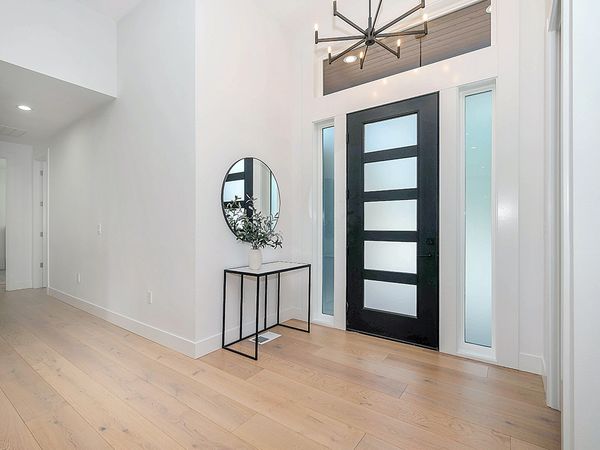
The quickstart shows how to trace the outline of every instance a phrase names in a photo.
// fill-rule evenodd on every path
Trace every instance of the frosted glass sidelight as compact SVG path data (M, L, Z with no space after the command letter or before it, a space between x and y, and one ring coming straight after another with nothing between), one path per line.
M224 184L223 195L223 202L230 202L234 201L236 196L241 200L243 200L245 196L244 193L244 180L238 180L234 181L229 181Z
M364 191L367 192L417 188L417 158L410 158L398 159L364 164Z
M364 205L364 231L417 231L417 200L404 200L398 201L366 202Z
M465 232L465 342L491 348L492 342L492 170L493 104L492 91L488 91L465 97Z
M417 246L416 242L399 242L377 241L364 241L364 268L370 270L375 270L416 274L416 268Z
M400 148L417 145L417 114L413 114L407 116L366 124L364 128L364 134L365 138L364 147L366 153L391 149Z
M370 280L364 280L364 308L406 315L416 317L417 315L417 287L414 285L410 285Z
M322 270L322 313L325 315L334 315L334 137L335 131L333 127L322 129L322 196L322 261L323 265Z

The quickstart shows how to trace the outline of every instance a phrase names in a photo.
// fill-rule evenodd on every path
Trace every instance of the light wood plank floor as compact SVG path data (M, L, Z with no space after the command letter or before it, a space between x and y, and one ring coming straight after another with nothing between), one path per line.
M262 347L258 363L221 350L195 361L46 296L40 289L0 294L0 449L129 449L230 448L301 449L323 448L360 449L560 449L560 413L545 407L541 377L449 356L380 339L315 326L311 335L279 327L276 331L284 336Z

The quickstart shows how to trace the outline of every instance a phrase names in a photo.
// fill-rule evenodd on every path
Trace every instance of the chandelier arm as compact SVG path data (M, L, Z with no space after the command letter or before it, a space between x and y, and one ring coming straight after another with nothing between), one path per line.
M390 33L380 33L375 36L378 38L389 38L394 37L409 36L414 35L419 36L426 35L427 33L427 29L425 28L421 30L419 30L403 31Z
M392 50L391 48L384 43L378 40L374 41L383 48L394 55L395 57L399 58L399 50L397 51Z
M373 23L372 27L374 28L376 25L378 19L382 4L383 0L380 0L379 3L376 13Z
M338 17L349 25L354 28L361 33L366 35L366 30L363 29L346 17L342 14L336 9L334 12L334 16Z
M423 8L424 7L424 3L423 1L420 5L416 6L410 10L393 20L376 31L375 32L376 35L384 31L417 11Z
M357 40L364 39L363 35L359 36L350 36L336 37L322 38L318 38L317 43L330 42L339 42L344 41Z
M330 58L329 64L331 64L337 60L341 58L358 47L364 43L365 43L366 39L365 40L364 38L359 41L348 48L339 54L334 57Z

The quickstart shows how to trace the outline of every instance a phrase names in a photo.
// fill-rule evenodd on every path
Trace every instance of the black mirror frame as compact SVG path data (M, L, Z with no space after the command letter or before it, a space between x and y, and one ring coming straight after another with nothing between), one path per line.
M243 160L250 159L258 161L264 165L269 171L273 177L278 191L278 216L274 226L276 226L279 220L279 214L281 210L281 192L278 181L274 173L270 167L264 161L259 158L253 157L244 157L235 161L228 169L223 180L221 190L220 201L222 213L225 221L228 227L237 239L237 234L233 229L227 218L224 205L225 203L223 199L224 194L224 190L227 179L233 167Z

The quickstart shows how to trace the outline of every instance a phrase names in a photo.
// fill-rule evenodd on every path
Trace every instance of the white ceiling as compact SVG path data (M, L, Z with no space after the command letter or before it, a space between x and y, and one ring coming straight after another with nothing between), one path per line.
M58 131L94 109L114 99L112 97L90 90L4 62L0 60L0 128L4 126L27 131L22 137L11 137L0 134L0 140L24 144L30 144L42 143ZM19 110L17 106L22 104L29 106L34 110L27 112Z
M77 0L81 3L99 13L112 18L116 22L118 21L144 0Z

